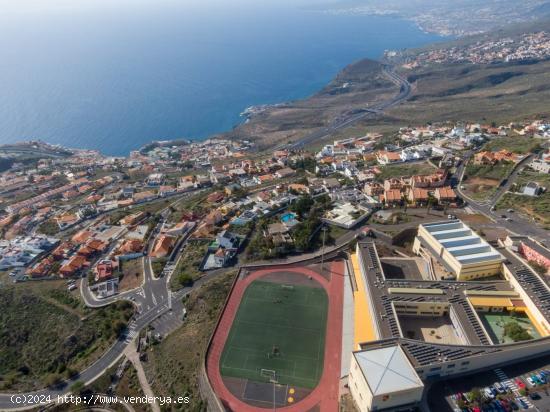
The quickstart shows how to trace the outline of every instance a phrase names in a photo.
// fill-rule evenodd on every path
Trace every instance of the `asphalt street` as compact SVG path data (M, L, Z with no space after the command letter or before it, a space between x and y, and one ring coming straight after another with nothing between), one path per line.
M546 230L539 226L534 222L516 212L512 212L492 210L500 197L509 189L518 173L522 168L533 157L529 156L521 161L513 170L507 178L507 182L501 187L491 199L484 201L477 200L470 197L462 191L461 185L465 170L466 165L474 153L470 151L465 154L462 162L455 173L457 177L456 191L463 199L467 200L468 205L471 209L488 217L498 226L518 235L528 236L537 240L546 246L550 246L550 234Z
M318 141L358 122L366 118L378 116L385 110L395 106L405 100L410 96L412 88L409 82L395 73L390 65L384 65L382 71L385 76L399 87L399 91L397 95L388 100L371 107L366 107L358 113L351 114L336 120L329 126L309 134L293 143L285 146L291 149L298 149Z

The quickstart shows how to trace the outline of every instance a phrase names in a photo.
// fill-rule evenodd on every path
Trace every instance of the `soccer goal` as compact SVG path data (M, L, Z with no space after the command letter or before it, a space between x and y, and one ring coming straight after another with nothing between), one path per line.
M282 289L293 291L294 290L294 286L292 285L283 285L285 284L281 285Z
M278 383L276 371L275 370L265 369L261 369L261 373L260 373L263 378L267 378L268 379L270 383Z

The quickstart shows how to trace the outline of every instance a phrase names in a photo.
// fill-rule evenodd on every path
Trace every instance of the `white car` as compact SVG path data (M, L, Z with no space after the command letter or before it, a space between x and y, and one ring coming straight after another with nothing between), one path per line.
M536 386L535 382L534 381L531 377L527 377L526 379L530 386L534 386L532 387Z

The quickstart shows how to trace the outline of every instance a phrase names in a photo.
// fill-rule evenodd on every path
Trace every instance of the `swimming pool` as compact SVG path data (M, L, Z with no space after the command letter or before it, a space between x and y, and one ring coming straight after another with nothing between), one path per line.
M294 213L288 212L290 213L286 213L281 217L281 221L285 223L291 221L291 220L295 220L296 216Z

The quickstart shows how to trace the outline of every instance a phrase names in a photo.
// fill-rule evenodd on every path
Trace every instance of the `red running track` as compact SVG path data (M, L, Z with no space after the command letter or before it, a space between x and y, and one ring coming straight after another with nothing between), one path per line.
M250 412L267 411L271 409L257 407L247 404L236 397L226 388L221 375L219 365L225 343L245 290L252 282L267 274L277 272L288 272L299 273L313 278L323 286L329 298L329 305L325 344L324 367L323 374L318 386L302 400L293 405L277 408L280 412L305 412L319 404L320 412L337 412L339 407L339 384L341 368L341 352L343 309L344 261L331 262L331 280L329 281L315 271L305 267L276 267L255 271L243 280L238 281L226 306L219 324L212 341L207 358L207 374L211 385L217 395L228 410L238 412Z

